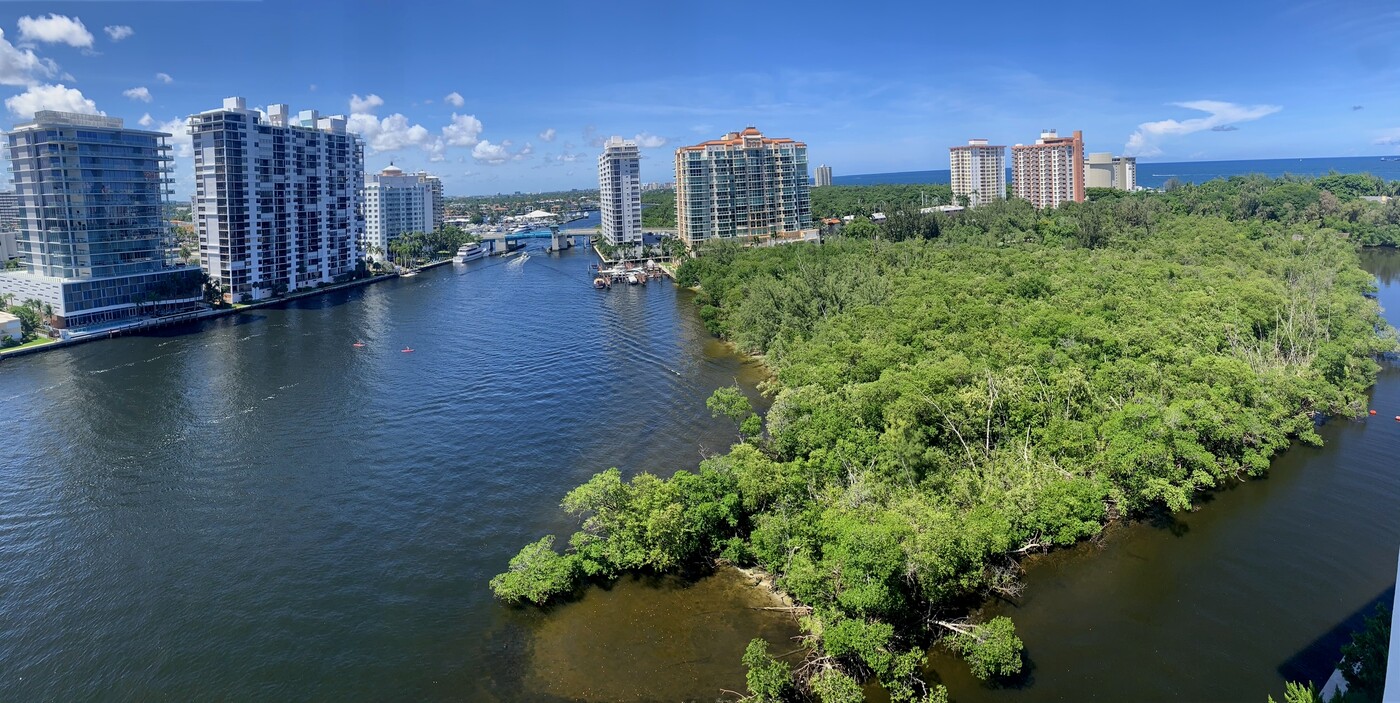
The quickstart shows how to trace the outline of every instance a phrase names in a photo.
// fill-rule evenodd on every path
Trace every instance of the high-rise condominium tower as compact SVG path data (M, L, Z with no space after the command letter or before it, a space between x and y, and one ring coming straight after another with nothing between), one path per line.
M410 232L431 232L442 228L443 222L443 187L440 179L425 172L406 174L392 163L378 174L369 176L364 188L364 208L366 228L365 249L369 257L382 260L388 255L389 245L402 234Z
M831 167L823 164L818 166L815 171L815 180L812 187L822 187L832 185L832 171Z
M1006 192L1005 159L1005 146L990 145L986 139L970 139L966 145L950 147L950 172L952 191L955 198L967 198L968 204L974 207L991 201L1005 198Z
M676 202L678 234L692 248L710 238L761 237L795 234L811 227L811 207L806 145L787 138L766 138L753 126L739 132L730 133L719 139L676 149Z
M1016 196L1031 202L1036 208L1053 208L1066 201L1083 202L1085 185L1083 140L1081 131L1075 131L1071 137L1059 137L1055 130L1045 130L1035 144L1012 146L1013 187Z
M200 241L201 262L206 272L221 285L230 301L255 300L343 278L354 272L363 255L364 223L362 210L363 144L357 136L346 132L346 120L341 116L325 117L310 109L291 117L287 105L270 105L266 114L248 109L244 98L227 98L222 108L193 115L188 122L195 152L196 187L193 212Z
M178 265L172 253L173 243L163 212L170 185L169 134L124 128L122 119L45 110L36 113L33 121L16 126L6 137L18 203L17 249L23 270L0 274L0 293L12 294L16 302L35 299L52 308L51 324L57 328L83 327L132 317L148 306L195 303L202 295L198 268Z
M636 142L615 136L607 140L598 161L600 194L599 199L602 238L613 246L642 242L640 166L640 152Z

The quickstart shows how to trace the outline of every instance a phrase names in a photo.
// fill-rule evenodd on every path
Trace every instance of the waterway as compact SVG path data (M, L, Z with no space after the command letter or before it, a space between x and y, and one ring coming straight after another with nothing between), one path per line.
M586 271L592 257L580 249L553 255L535 250L526 258L490 259L149 335L100 342L0 362L0 700L290 699L349 700L707 700L744 684L739 657L750 638L766 634L780 647L796 632L784 616L749 608L759 594L722 575L695 583L627 581L547 612L501 606L486 584L528 540L577 528L557 507L565 492L606 467L670 474L726 447L736 437L731 425L711 418L703 401L715 388L739 381L751 394L761 372L707 334L685 292L667 282L595 292Z
M669 474L728 446L733 428L710 417L702 402L714 388L737 382L751 394L762 372L707 335L686 293L667 283L594 292L586 276L591 257L579 250L476 262L162 332L78 346L0 363L0 657L5 700L265 699L550 701L713 700L744 685L739 656L749 639L761 635L786 652L796 627L783 615L757 609L762 595L725 573L694 581L629 579L549 610L504 607L492 599L485 584L527 540L575 528L556 506L567 490L608 466ZM1324 448L1296 447L1278 459L1268 477L1219 492L1194 512L1116 528L1100 542L1030 560L1025 598L987 608L1012 614L1027 645L1030 676L1016 688L989 688L973 680L959 661L935 652L928 673L949 685L956 701L1259 700L1291 678L1335 664L1324 641L1334 628L1393 585L1400 506L1400 369L1389 367L1374 390L1375 419L1328 422ZM1382 275L1381 302L1400 323L1400 253L1367 253L1367 268Z

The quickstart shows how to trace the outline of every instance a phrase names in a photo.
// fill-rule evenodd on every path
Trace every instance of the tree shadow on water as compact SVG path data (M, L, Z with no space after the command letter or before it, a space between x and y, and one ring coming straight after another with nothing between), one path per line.
M1279 665L1277 672L1287 681L1309 681L1321 688L1341 660L1341 647L1351 641L1352 634L1362 629L1365 618L1374 615L1378 604L1393 604L1397 588L1392 585L1328 630L1322 633L1310 643Z
M1163 506L1155 506L1141 517L1143 522L1156 529L1165 530L1176 537L1184 537L1190 530L1189 524L1179 518L1177 514Z

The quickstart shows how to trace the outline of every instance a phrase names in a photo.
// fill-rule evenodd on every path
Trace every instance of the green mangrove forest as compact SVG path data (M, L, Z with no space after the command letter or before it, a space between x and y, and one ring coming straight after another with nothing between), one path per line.
M1396 348L1395 335L1379 315L1372 279L1358 267L1357 246L1400 242L1400 201L1374 202L1361 196L1392 194L1394 185L1361 175L1316 179L1235 178L1156 193L1110 193L1045 212L1013 199L947 216L906 207L879 224L857 220L823 244L754 248L716 242L679 268L680 284L697 287L698 312L713 333L762 358L773 374L761 389L773 399L765 417L757 416L737 387L717 391L708 409L735 422L737 443L691 470L663 467L628 478L609 468L567 494L561 505L581 526L564 544L549 535L525 547L490 584L506 602L542 604L628 572L672 572L725 563L765 571L794 604L804 630L805 657L795 665L776 658L756 639L745 654L750 700L859 701L872 678L896 701L945 701L947 693L919 676L930 645L959 652L979 678L1013 680L1022 673L1022 645L1009 618L978 619L977 606L989 596L1020 593L1020 557L1094 538L1109 521L1191 509L1205 491L1267 472L1271 458L1294 441L1320 443L1315 424L1328 415L1361 416L1381 355Z

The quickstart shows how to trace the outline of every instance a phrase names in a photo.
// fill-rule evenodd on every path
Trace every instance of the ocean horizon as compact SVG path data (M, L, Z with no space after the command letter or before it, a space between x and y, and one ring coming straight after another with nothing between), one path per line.
M1139 162L1137 166L1137 182L1139 186L1151 188L1160 187L1173 177L1183 182L1199 183L1219 178L1256 174L1272 177L1291 175L1315 177L1335 172L1342 174L1367 173L1389 180L1400 180L1400 156L1367 156L1363 157L1337 157L1179 162ZM833 176L833 185L872 185L928 183L950 183L949 169ZM1008 170L1008 182L1012 181Z

